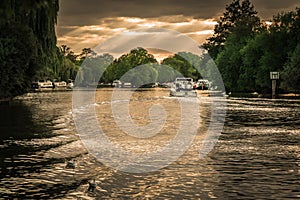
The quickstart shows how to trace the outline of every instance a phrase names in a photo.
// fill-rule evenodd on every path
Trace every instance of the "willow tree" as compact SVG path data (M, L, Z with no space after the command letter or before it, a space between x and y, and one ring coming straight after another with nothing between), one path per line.
M56 44L55 25L57 21L57 15L59 7L58 0L28 0L24 1L20 0L2 0L0 3L0 59L0 97L6 97L13 96L24 93L29 89L31 81L36 78L46 75L47 71L51 71L57 50Z

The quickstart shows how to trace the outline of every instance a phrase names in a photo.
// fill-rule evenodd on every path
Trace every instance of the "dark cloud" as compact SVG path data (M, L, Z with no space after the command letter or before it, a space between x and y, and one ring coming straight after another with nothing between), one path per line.
M255 8L258 12L259 16L263 19L272 19L273 16L281 12L286 12L295 10L296 7L300 7L300 1L298 0L274 0L270 1L264 0L254 0L252 1L255 7Z
M264 0L252 0L253 4L259 9L278 9L278 11L281 10L290 9L288 8L294 7L298 5L298 6L300 5L299 0L270 0L272 1Z
M178 31L187 35L199 43L203 43L212 33L213 28L215 24L211 23L221 16L225 9L225 6L233 0L153 0L149 1L135 0L60 0L60 10L58 18L58 24L56 28L59 44L66 44L72 47L75 51L79 51L85 47L93 47L106 40L114 35L126 30L130 30L138 28L156 27L170 29ZM252 0L255 8L261 18L266 20L271 19L273 15L283 11L290 11L294 10L296 6L300 7L300 0Z
M197 18L210 18L223 9L228 0L154 0L149 1L133 0L96 0L60 0L59 24L76 25L86 25L97 24L101 18L114 17L130 17L151 18L161 16L178 15L191 16Z
M66 25L88 25L99 24L99 20L102 18L115 17L129 17L150 18L162 16L179 15L187 16L197 18L204 18L206 19L215 17L223 13L225 6L231 2L231 0L156 0L146 1L136 0L61 0L60 3L59 24ZM299 0L253 0L254 7L262 16L270 18L272 16L277 12L295 7L300 5Z

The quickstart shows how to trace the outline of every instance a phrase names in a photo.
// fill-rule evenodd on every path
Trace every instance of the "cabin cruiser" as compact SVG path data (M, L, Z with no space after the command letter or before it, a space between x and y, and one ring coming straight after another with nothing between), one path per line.
M33 82L32 84L32 88L36 91L52 90L53 88L53 83L50 81L39 81L37 82Z
M172 84L170 92L170 96L181 97L197 97L197 91L193 90L193 80L192 78L188 78L182 77L180 78L176 78L173 84Z
M58 90L65 90L67 87L67 83L64 81L60 81L62 82L53 82L53 89Z
M48 80L46 81L40 81L34 82L32 83L32 87L34 91L44 91L61 90L65 90L67 87L67 83L65 81L57 82L53 82Z

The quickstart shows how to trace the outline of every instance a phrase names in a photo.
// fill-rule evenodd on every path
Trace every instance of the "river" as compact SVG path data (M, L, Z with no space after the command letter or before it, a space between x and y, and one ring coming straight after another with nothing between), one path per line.
M115 169L96 159L85 147L79 137L72 115L72 92L47 92L43 93L29 93L12 101L9 105L0 105L0 198L9 199L15 198L24 199L184 199L300 199L300 100L282 100L235 98L226 99L227 107L224 127L218 141L211 152L199 159L199 150L211 120L211 102L215 97L198 96L201 120L200 118L198 131L191 145L184 154L169 165L154 171L143 173L131 173ZM114 121L114 117L111 107L111 99L112 89L98 89L95 96L95 112L100 125L110 140L128 151L137 152L155 151L156 146L163 146L176 135L180 121L180 107L179 102L169 97L168 89L155 89L135 92L129 108L133 122L140 126L144 126L150 123L149 109L153 103L163 106L167 115L164 126L157 135L149 138L138 139L123 133ZM94 178L98 186L93 191L87 191L89 184ZM75 169L66 167L66 162L75 160Z

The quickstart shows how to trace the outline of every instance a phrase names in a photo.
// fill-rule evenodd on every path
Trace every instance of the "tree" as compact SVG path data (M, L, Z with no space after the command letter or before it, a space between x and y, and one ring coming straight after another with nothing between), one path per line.
M88 57L84 60L78 73L78 77L76 79L76 83L80 86L86 86L98 84L100 77L103 81L103 74L106 69L113 61L113 56L109 54L102 54L104 55L100 55L90 56Z
M155 83L157 82L158 74L158 73L155 67L153 66L157 64L150 63L148 64L140 65L134 68L133 68L123 75L120 80L123 82L130 82L133 86L137 87L141 87L148 84Z
M0 11L1 15L0 22L0 28L1 32L0 37L0 75L1 73L0 89L1 93L0 98L19 95L29 90L31 85L30 82L39 77L44 75L47 70L52 71L52 64L57 51L56 44L55 26L58 10L58 0L32 0L24 1L4 0L0 2Z
M162 83L171 82L175 80L175 78L179 76L180 74L180 73L172 68L172 67L166 65L160 64L162 65L159 65L158 64L153 67L156 69L157 73L157 82Z
M196 69L194 65L196 65L197 62L200 61L200 59L197 61L197 56L191 53L183 52L179 52L171 57L165 58L162 62L162 64L170 67L174 69L177 73L176 72L177 76L179 76L190 77L195 79L199 78L199 74L198 74Z
M300 50L300 44L298 44L287 63L286 64L282 73L283 78L285 81L284 80L284 85L286 88L287 89L292 90L296 92L299 92L300 90Z
M288 60L288 56L292 54L299 39L298 40L299 24L299 13L297 8L295 12L281 13L273 17L272 26L265 25L256 33L254 37L250 39L241 51L241 54L243 62L241 66L240 75L238 84L243 85L242 89L250 91L257 91L263 93L269 92L271 88L269 74L272 71L282 71ZM283 85L286 80L282 80Z
M207 43L204 44L203 47L208 50L211 57L215 59L217 56L224 48L225 43L230 34L235 30L240 29L236 27L243 27L240 32L242 35L251 34L260 26L260 21L256 14L257 14L249 0L233 0L233 2L226 6L226 10L223 15L218 22L214 29L214 35L208 39Z
M149 54L147 50L143 48L139 47L134 49L132 49L129 54L125 54L118 58L114 60L111 64L106 70L104 74L103 80L105 80L105 82L110 82L111 84L114 80L119 79L130 70L138 66L151 63L157 64L158 62L157 61L152 54Z
M0 32L0 57L1 61L0 80L0 97L6 97L15 96L23 93L27 91L31 84L31 76L34 75L34 71L37 70L37 63L34 63L37 58L37 49L35 45L36 39L32 32L28 27L24 27L19 25L11 25Z
M241 0L234 0L230 5L226 6L226 11L223 16L215 27L215 33L208 41L204 46L208 51L210 55L214 58L222 76L226 89L232 91L245 91L243 90L251 91L253 85L249 84L253 76L251 69L243 66L243 61L242 57L243 49L252 38L254 38L260 28L260 20L256 15L257 13L254 9L253 5L247 0L239 1Z
M261 81L261 75L265 74L267 76L269 75L268 72L264 72L269 69L263 69L263 68L260 61L265 52L265 48L269 45L268 42L269 35L267 31L262 31L253 38L254 39L249 40L247 44L240 50L242 61L240 69L240 74L238 82L242 91L259 91L263 91L264 85Z

